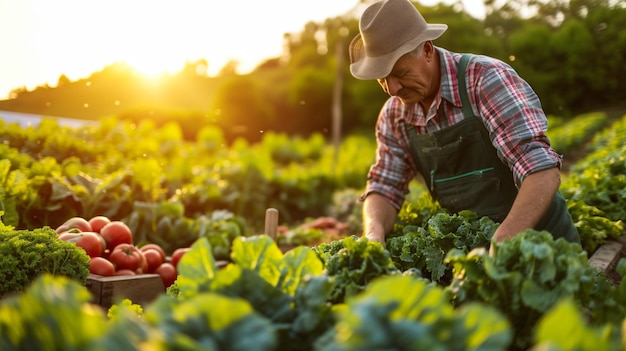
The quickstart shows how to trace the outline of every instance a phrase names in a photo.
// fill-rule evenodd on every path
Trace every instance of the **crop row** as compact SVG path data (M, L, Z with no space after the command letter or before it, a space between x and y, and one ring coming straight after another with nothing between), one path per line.
M337 150L318 134L306 139L267 132L259 144L250 145L242 139L226 146L220 130L207 127L201 130L195 142L184 141L179 128L174 123L157 129L149 120L138 125L105 118L97 127L75 128L61 127L53 120L44 120L38 127L22 128L15 124L0 124L0 199L4 213L3 222L16 228L33 229L48 225L54 228L70 217L90 218L99 215L127 222L137 236L137 242L157 242L169 251L191 244L201 232L218 233L230 242L235 235L252 235L261 233L265 211L268 207L278 208L281 222L293 225L308 218L330 215L345 220L359 221L360 216L355 202L374 154L374 142L362 137L348 136ZM624 141L623 120L598 132L589 149L593 153L569 174L562 186L586 249L590 253L607 240L621 234L624 208L620 167L624 167L623 153ZM554 118L550 120L553 127L550 136L559 148L568 149L587 139L607 121L605 114L588 114L560 123ZM348 233L359 234L358 225L352 225ZM412 194L406 203L411 206Z
M579 246L560 239L555 242L548 232L528 231L498 245L493 256L480 249L449 248L442 261L452 270L446 283L437 283L424 276L418 268L398 269L399 262L409 265L407 259L363 238L350 237L313 247L300 246L283 254L274 241L266 235L237 238L233 244L230 264L219 269L207 238L198 239L178 263L179 276L174 285L152 302L142 306L127 300L120 301L103 313L91 304L88 291L79 282L59 276L42 275L22 293L0 299L0 347L4 350L43 350L53 345L56 349L105 350L183 349L188 350L369 350L373 349L508 350L546 349L573 350L613 350L626 348L622 324L626 315L626 280L616 287L587 263L586 253ZM491 227L476 225L471 217L441 215L430 225L438 229L442 239L454 234L445 232L446 227L459 229L466 226L479 237ZM420 248L416 243L398 241L406 253Z
M561 186L561 190L568 202L568 208L581 235L583 246L588 252L592 252L607 240L624 234L624 226L623 222L626 218L626 115L594 135L593 139L586 145L589 151L588 155L574 164Z
M581 115L566 121L554 122L555 117L549 117L549 128L547 134L550 140L552 147L559 153L566 153L577 147L583 146L594 134L606 126L608 118L605 113L597 112Z
M142 203L163 204L172 203L183 208L185 217L211 216L214 211L227 211L245 219L252 233L262 227L265 210L269 207L278 208L283 220L293 223L312 217L323 215L332 202L333 194L337 189L361 187L368 168L374 157L373 144L364 137L348 136L337 150L326 142L320 134L305 139L266 132L261 143L250 145L243 139L226 146L220 130L208 127L199 131L197 140L193 142L184 141L179 128L174 123L157 129L149 120L139 125L112 120L102 120L100 126L80 128L61 127L53 120L45 120L36 128L21 128L15 124L8 125L0 124L0 158L5 162L0 167L0 186L4 191L0 198L4 205L4 223L27 229L38 228L44 225L58 226L62 220L76 216L89 218L100 214L116 220L127 218Z

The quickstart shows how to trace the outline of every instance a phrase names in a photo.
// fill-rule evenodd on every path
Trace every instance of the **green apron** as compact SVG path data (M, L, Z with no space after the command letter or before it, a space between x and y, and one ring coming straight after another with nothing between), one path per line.
M464 72L470 55L463 55L458 70L457 77L463 108L464 119L460 122L435 132L419 135L415 130L415 126L405 124L409 136L411 153L423 176L433 197L452 214L464 210L472 210L480 216L486 216L497 222L502 222L510 210L518 191L514 183L512 171L499 159L495 148L491 143L488 132L480 118L474 115L467 95ZM547 212L534 229L548 231L556 238L562 237L571 242L580 242L577 230L567 209L567 204L561 193L557 191ZM438 111L440 118L445 118L443 106Z

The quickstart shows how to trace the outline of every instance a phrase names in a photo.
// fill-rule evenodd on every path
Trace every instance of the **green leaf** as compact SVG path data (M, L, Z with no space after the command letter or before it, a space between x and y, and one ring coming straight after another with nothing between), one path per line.
M4 350L86 350L91 348L92 343L107 333L107 325L102 313L96 306L86 304L91 298L89 291L81 284L66 277L43 274L34 281L24 293L0 300L0 348Z
M334 341L338 350L471 350L475 349L496 350L505 350L510 344L512 333L505 317L492 308L482 305L468 305L458 310L454 310L449 303L447 293L438 286L423 280L406 276L397 275L383 277L371 283L367 290L346 302L347 308L337 311L338 320L335 329L337 336Z
M0 198L0 211L3 211L1 218L3 223L15 227L19 226L19 214L17 210L17 200L13 197L4 198L4 199Z
M497 351L507 349L513 338L513 333L510 325L507 319L496 309L492 307L477 303L471 303L461 306L457 311L457 316L462 323L466 341L463 349L468 350Z
M625 276L626 274L626 259L622 258L623 259L620 259L616 268L616 270L621 276Z
M201 291L206 290L211 280L213 280L218 270L217 265L213 257L211 246L206 238L200 238L192 245L190 250L182 256L177 266L178 273L177 284L180 290L180 294L184 296L188 296L196 294Z
M609 337L611 334L599 329L585 325L583 317L573 300L569 299L563 299L551 310L542 317L537 326L536 341L537 346L545 348L547 347L556 348L560 350L580 350L585 351L614 350L622 348L617 343L613 343Z
M243 268L255 271L262 277L272 285L276 287L281 275L280 268L283 258L283 254L273 240L268 235L259 235L248 237L238 237L233 240L231 258L236 264Z
M332 292L334 283L332 279L324 275L319 276L308 276L303 279L297 290L295 297L295 308L297 312L297 316L293 322L292 329L296 335L310 335L316 330L330 328L335 324L332 320L331 307L327 302Z
M559 289L548 289L541 286L536 282L532 280L523 280L520 293L522 301L525 305L530 307L535 310L543 313L553 306L560 297L562 297L562 291Z
M262 278L259 273L251 270L234 265L230 265L225 269L221 270L214 281L211 285L212 290L228 296L242 298L249 302L257 312L275 322L284 322L292 320L292 296L284 292L279 288L271 284Z
M324 271L323 263L312 249L304 246L301 246L289 251L285 254L281 265L283 271L281 280L282 282L282 290L288 294L295 295L296 291L303 281L304 277L319 275Z
M186 299L177 300L167 296L162 296L149 306L145 313L146 317L160 333L155 333L148 342L148 349L177 350L215 350L234 351L261 350L266 351L275 350L277 343L277 339L270 322L256 313L248 301L238 298L229 297L214 293L202 293Z
M160 184L162 180L161 178L163 171L161 166L158 160L150 158L151 159L145 159L141 158L136 160L131 166L133 174L133 181L138 184L142 191L147 195L149 200L156 201L160 199L160 193L161 191Z
M444 316L449 317L453 314L453 309L448 301L448 297L444 291L436 286L430 285L425 281L399 275L384 276L371 283L361 298L366 299L375 299L380 303L385 305L391 301L397 305L388 317L395 320L402 319L420 320L426 323L434 323L437 319Z

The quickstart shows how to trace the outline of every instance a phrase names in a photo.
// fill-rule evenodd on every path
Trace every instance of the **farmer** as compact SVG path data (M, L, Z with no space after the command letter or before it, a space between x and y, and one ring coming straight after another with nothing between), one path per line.
M498 242L531 228L548 231L556 238L562 237L571 242L581 242L563 197L559 192L561 157L551 147L546 135L547 119L535 92L509 65L491 57L455 53L436 46L432 43L446 31L447 24L428 24L409 0L383 0L373 4L364 11L359 23L360 32L350 43L350 70L355 79L376 80L390 97L380 110L375 131L377 146L376 161L369 171L366 189L361 198L363 205L364 235L370 240L385 243L385 236L392 228L408 190L409 181L421 174L433 198L452 213L468 209L500 223L492 239Z

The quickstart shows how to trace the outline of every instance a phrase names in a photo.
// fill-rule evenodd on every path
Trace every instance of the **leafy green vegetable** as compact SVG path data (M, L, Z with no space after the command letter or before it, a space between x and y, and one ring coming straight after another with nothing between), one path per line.
M338 321L334 330L334 337L319 349L325 351L354 350L506 350L511 341L511 332L507 320L493 308L477 304L471 304L455 311L448 301L448 296L441 287L410 277L397 275L384 277L375 281L361 294L347 300L347 307L337 311Z
M243 219L228 211L220 210L213 211L210 215L200 215L194 218L186 216L184 204L179 201L172 200L158 203L142 202L135 202L133 211L125 220L133 233L136 243L151 243L158 244L169 254L181 247L188 247L201 237L208 238L212 248L214 258L218 260L228 260L233 240L237 237L246 235L246 225Z
M143 316L143 310L142 306L138 304L134 304L130 299L125 298L118 303L113 304L107 311L107 317L112 320L118 318L122 312L123 314L123 308L133 312L138 316Z
M179 290L179 299L193 298L199 294L211 293L234 299L243 299L249 303L254 312L270 321L283 349L288 350L309 350L318 335L322 334L333 325L330 307L326 304L333 288L333 282L323 275L323 265L311 248L301 246L283 254L272 239L265 235L241 237L235 239L232 250L231 261L226 267L218 270L207 238L198 239L181 259L179 263L179 277L176 284Z
M563 239L554 240L550 233L543 231L527 230L510 239L494 244L495 253L492 258L485 249L475 249L468 253L455 249L448 254L446 262L453 265L454 277L451 283L446 289L451 292L453 305L461 306L469 302L481 302L494 307L506 315L515 331L515 347L521 349L529 348L536 322L562 298L571 298L581 306L589 306L591 301L601 301L596 288L602 281L606 282L588 262L586 252L577 244L568 242ZM623 307L615 317L621 320L625 316ZM595 307L601 308L601 303L597 302ZM610 295L603 298L611 300ZM609 292L605 289L600 291Z
M183 300L178 300L166 295L160 297L145 310L145 318L152 327L161 332L153 334L147 344L148 348L168 350L223 350L227 351L274 350L277 344L277 338L270 321L256 313L250 304L243 299L233 298L214 293L202 293Z
M568 200L568 209L574 221L574 223L579 233L581 244L585 250L591 254L596 251L598 247L606 243L608 239L614 239L620 236L624 231L623 220L614 221L608 218L605 213L598 208L587 204L581 200Z
M324 264L325 272L336 281L336 285L329 301L333 303L341 303L346 298L360 293L375 279L384 275L401 273L394 265L389 254L380 243L370 241L364 237L351 236L328 243L323 243L313 248Z
M477 247L486 247L498 224L487 217L479 217L472 211L462 211L456 214L450 214L445 211L440 211L429 217L422 220L425 226L407 225L403 227L403 235L387 239L386 244L394 264L399 270L404 271L411 269L417 269L422 272L424 277L444 285L451 280L451 267L447 266L444 261L446 254L453 249L458 249L467 252Z
M0 211L2 211L2 222L7 225L16 226L19 224L20 216L17 210L17 202L26 197L25 194L29 194L29 189L26 175L19 169L11 170L11 162L5 153L7 146L0 143ZM19 155L14 155L14 157L19 157Z
M607 325L600 327L598 326L588 325L580 308L571 298L564 298L558 302L555 306L544 315L539 322L535 338L535 348L539 350L575 350L588 351L607 350L605 351L624 349L626 346L626 341L620 339L620 332L617 325Z
M59 240L55 231L49 227L45 227L32 230L14 230L0 223L0 297L10 293L21 291L40 275L45 273L67 276L85 284L89 272L90 258L83 249L72 243Z
M192 296L200 292L208 291L209 284L214 279L218 271L218 266L212 254L211 246L206 238L200 238L191 246L191 250L181 257L177 267L178 277L175 283L178 289L178 294L183 297Z
M586 146L590 153L585 157L575 163L561 185L560 189L567 201L571 213L580 236L583 248L592 254L598 246L603 244L609 239L619 237L623 232L623 222L626 218L626 145L624 135L626 135L626 115L595 135L592 140Z
M436 214L440 212L448 212L444 209L432 198L431 194L421 185L422 189L416 190L415 191L414 199L410 201L407 199L398 213L396 222L391 232L387 237L393 237L405 234L403 229L407 226L425 227L429 219Z
M90 293L84 286L67 277L42 274L21 294L0 299L0 349L7 350L138 350L138 345L146 339L147 331L141 321L124 314L125 318L118 318L108 323L103 312L98 306L87 303L92 299Z

